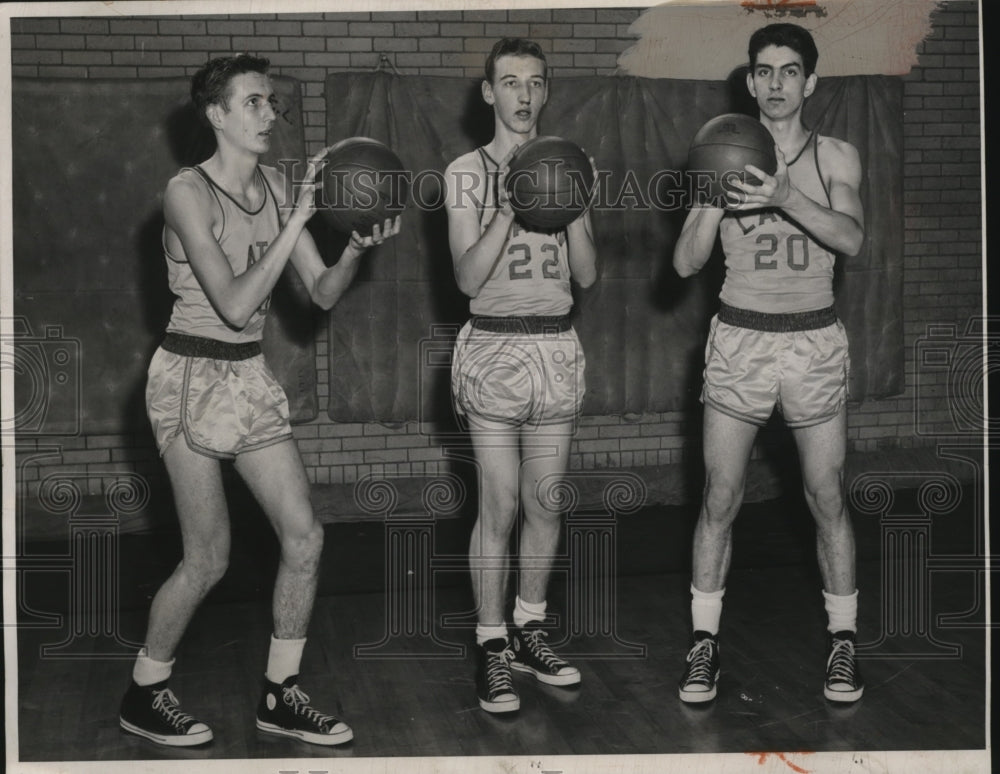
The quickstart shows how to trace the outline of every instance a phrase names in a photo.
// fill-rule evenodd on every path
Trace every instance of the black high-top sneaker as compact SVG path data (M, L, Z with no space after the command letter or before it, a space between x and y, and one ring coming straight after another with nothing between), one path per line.
M482 709L492 713L516 712L520 707L520 700L513 686L510 665L514 655L506 638L495 638L486 641L477 648L476 686L479 703Z
M140 686L132 680L120 707L120 725L123 730L143 737L159 744L178 747L205 744L213 739L213 734L209 726L181 710L177 699L164 681L147 686Z
M689 703L698 703L712 701L716 696L718 679L720 671L719 645L717 637L704 631L694 631L694 644L687 656L687 666L679 684L679 695L682 700Z
M824 688L824 696L831 701L842 702L854 702L861 698L864 690L864 682L855 659L855 632L847 630L829 634L829 651Z
M512 641L514 656L511 665L512 669L533 675L539 681L550 685L563 686L579 685L581 678L580 671L553 652L546 642L548 632L544 630L539 622L529 621L523 628L515 627Z
M309 705L310 699L297 684L298 675L293 675L280 684L264 679L264 691L257 709L256 727L264 732L296 738L318 745L337 745L353 740L353 733L349 726L335 717L321 713Z

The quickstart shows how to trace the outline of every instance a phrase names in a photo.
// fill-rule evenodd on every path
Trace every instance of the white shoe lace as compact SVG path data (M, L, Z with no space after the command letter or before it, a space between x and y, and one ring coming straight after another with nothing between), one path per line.
M162 714L174 728L181 729L187 724L195 721L192 716L180 710L178 705L179 703L176 697L168 687L154 692L153 708Z
M513 691L513 685L509 665L514 656L513 651L508 647L502 651L496 652L487 651L487 661L486 676L487 684L490 690L490 694L494 696L498 694Z
M321 728L328 729L338 722L336 718L320 712L309 705L310 699L297 684L290 687L284 688L284 700L292 709L295 714L303 717Z
M714 645L713 641L707 637L698 641L690 651L686 659L689 664L688 673L684 684L698 683L710 685L714 677L712 669L712 652Z
M555 673L568 664L556 655L547 644L544 640L548 633L540 629L531 629L523 633L523 637L534 657L540 661L547 669Z
M854 643L848 639L834 639L832 649L827 664L827 685L841 684L854 685L855 679Z

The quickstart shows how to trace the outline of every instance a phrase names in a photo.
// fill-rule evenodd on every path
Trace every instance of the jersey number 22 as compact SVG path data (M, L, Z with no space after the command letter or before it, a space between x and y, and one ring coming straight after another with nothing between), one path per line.
M533 278L533 272L530 266L532 257L529 245L522 243L514 243L509 246L507 253L512 256L521 255L508 262L509 280L529 280ZM542 277L548 279L560 279L558 253L559 247L554 244L548 243L542 245L540 249L543 254L551 252L551 256L542 261L541 266Z

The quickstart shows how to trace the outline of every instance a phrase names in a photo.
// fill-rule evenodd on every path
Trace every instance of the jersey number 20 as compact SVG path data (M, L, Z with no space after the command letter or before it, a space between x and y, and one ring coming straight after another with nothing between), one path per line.
M794 270L801 271L806 269L809 264L808 239L804 234L789 234L786 240L786 258L788 267ZM755 253L755 269L760 270L777 269L779 259L777 255L780 243L779 237L774 234L759 234L756 240L758 245L767 245Z

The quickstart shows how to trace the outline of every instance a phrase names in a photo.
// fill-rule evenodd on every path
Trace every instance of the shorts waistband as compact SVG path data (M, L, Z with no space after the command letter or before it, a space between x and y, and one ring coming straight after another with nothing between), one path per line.
M236 361L249 359L262 353L260 342L254 341L235 343L222 341L209 338L172 332L167 332L161 345L164 350L183 356L208 358L218 360Z
M822 309L795 313L767 313L738 308L722 303L718 315L719 321L731 325L766 332L791 332L811 330L827 327L838 322L834 306Z
M571 327L570 315L552 316L504 316L500 317L473 315L471 319L472 327L479 330L498 333L523 334L537 334L563 332L570 331Z

